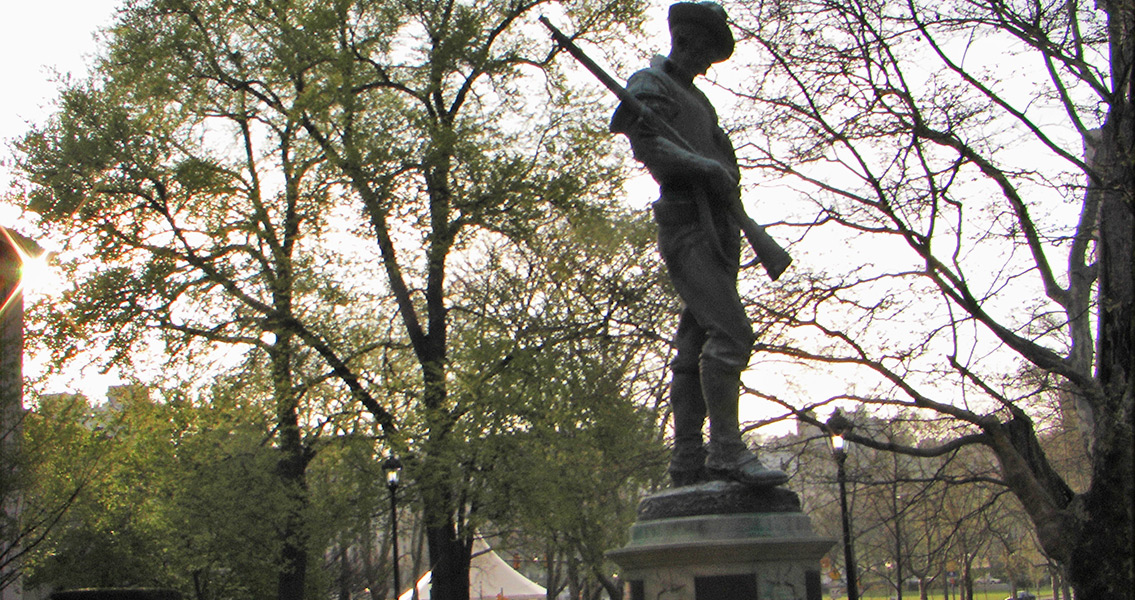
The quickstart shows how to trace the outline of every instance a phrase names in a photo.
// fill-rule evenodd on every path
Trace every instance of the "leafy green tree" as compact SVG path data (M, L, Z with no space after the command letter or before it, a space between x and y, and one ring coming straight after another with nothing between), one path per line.
M392 580L388 492L380 458L376 456L376 440L370 422L354 412L324 421L319 450L310 467L309 478L312 500L311 515L307 521L313 551L313 563L319 567L310 575L316 579L310 588L341 598L362 597L367 589L376 600L390 597L395 592Z
M287 115L273 114L249 101L249 93L215 84L176 59L177 45L185 41L171 15L176 6L136 4L123 12L106 56L90 79L64 92L56 119L23 140L24 165L33 186L28 196L29 206L40 214L47 228L68 241L67 251L80 252L94 260L73 267L76 286L43 328L49 331L61 360L73 356L79 343L108 347L111 363L128 364L135 349L161 335L174 364L191 365L206 359L218 344L257 349L268 356L276 417L277 476L294 497L292 518L280 532L278 571L280 596L296 598L303 594L308 553L299 516L307 503L305 473L311 450L303 438L299 422L302 388L324 372L297 374L305 351L310 354L326 348L325 330L349 336L350 326L312 331L310 323L322 324L328 297L347 304L312 265L333 266L336 260L318 238L325 229L331 181L319 170L320 152L303 139ZM361 390L351 373L342 370L339 378Z
M731 12L743 41L737 55L751 59L753 77L739 85L745 161L770 178L781 178L813 212L798 251L796 284L768 303L774 323L762 349L798 358L853 380L843 398L884 410L907 408L954 428L952 437L935 446L894 446L893 450L924 456L949 454L962 445L979 445L996 457L1000 482L1021 501L1047 554L1064 565L1079 596L1130 598L1135 590L1135 562L1129 550L1135 526L1130 497L1135 488L1135 420L1133 243L1135 239L1133 145L1135 38L1130 0L1099 2L836 2L804 1L738 3ZM1059 474L1042 447L1043 432L1061 421L1078 423L1090 452L1090 482L1082 488ZM820 235L841 245L839 253L810 253ZM1051 412L1049 398L1061 398L1060 415Z
M470 378L451 358L459 283L472 274L481 242L525 244L552 210L571 216L592 201L610 200L620 177L617 165L600 148L602 119L569 87L567 74L552 69L550 47L528 26L541 6L566 11L592 40L612 41L637 24L637 2L305 2L156 0L129 4L111 33L109 51L91 79L65 92L55 121L29 135L21 145L30 206L77 250L93 250L98 263L75 270L78 289L54 325L58 333L105 344L121 363L157 329L180 359L197 360L221 343L267 354L275 406L278 475L294 498L291 520L279 531L278 598L300 597L311 549L300 519L309 498L306 470L318 445L303 437L304 393L312 383L332 381L368 412L396 449L415 451L414 475L422 499L436 598L465 598L471 530L463 527L462 471L460 421L466 405L449 398L450 382ZM407 393L403 418L421 435L396 437L396 409L382 393L393 388ZM391 372L414 378L415 385L384 380Z
M619 174L595 144L599 132L592 112L571 110L561 76L554 74L538 98L519 101L516 92L537 82L525 76L525 68L548 65L547 44L533 44L523 25L543 3L484 2L473 5L444 1L401 6L373 21L360 20L342 10L321 15L342 24L319 39L288 48L303 58L291 79L303 85L301 91L320 90L326 101L306 107L299 121L357 195L380 255L406 340L416 360L421 381L415 418L423 432L413 475L421 494L433 579L433 594L442 599L467 597L468 567L473 529L467 526L462 488L470 477L459 458L468 439L458 433L467 404L450 397L450 382L472 376L452 369L450 330L456 324L449 293L462 270L454 259L479 240L500 238L523 243L551 206L569 210L586 195L609 194ZM570 4L565 8L590 30L611 35L639 9L636 3ZM397 243L407 222L416 225L405 246Z
M480 517L494 529L515 532L530 553L543 555L549 565L569 563L572 582L554 568L547 569L546 587L553 596L561 585L571 584L574 599L584 587L616 597L621 594L604 552L622 544L642 491L659 484L665 463L659 411L654 409L656 391L666 377L665 345L657 332L671 330L677 311L654 247L653 227L642 214L615 219L595 216L594 223L554 224L528 256L516 256L511 260L524 260L528 268L516 274L502 270L478 293L465 294L469 326L462 329L481 337L482 342L460 344L475 354L455 353L455 359L501 356L500 350L485 351L483 344L507 344L508 367L495 375L464 383L453 392L458 402L467 402L468 411L482 413L467 420L472 425L467 460L483 473L471 504L483 506ZM500 364L485 364L467 372L492 373Z
M291 489L277 476L278 452L273 446L274 411L267 400L268 393L256 394L246 382L221 380L202 398L172 392L158 410L172 426L169 438L163 440L175 457L162 475L171 480L161 509L167 526L161 552L172 557L163 566L174 574L177 587L198 600L230 598L270 599L275 596L280 548L286 542L280 532L289 529L292 516L301 510ZM305 502L302 511L305 533L311 536L319 509ZM320 546L310 546L310 552L318 553Z
M602 554L625 529L626 507L637 503L637 494L626 492L644 481L616 463L629 463L650 470L639 444L660 445L658 416L650 407L666 362L658 354L666 349L656 332L675 317L675 306L661 283L663 276L655 251L651 226L640 214L632 217L607 210L578 210L570 220L554 216L534 225L535 235L524 245L482 242L476 268L458 283L453 307L454 347L449 356L454 376L448 396L454 418L448 452L460 469L446 484L461 501L459 529L493 537L501 528L520 531L543 554L557 537L558 549L576 556L584 544L596 567L603 562ZM405 488L418 503L432 476L417 458L420 441L406 464L410 482ZM596 533L571 545L550 523L550 515ZM427 440L428 424L419 417L402 420L402 434L411 440ZM623 497L608 496L602 510L596 500L602 489L623 490ZM587 502L565 501L565 497L591 489ZM602 525L615 516L613 529ZM590 566L582 575L593 577ZM608 475L602 465L613 465ZM413 408L406 415L422 414Z
M22 421L20 474L21 518L31 539L22 539L23 547L19 563L19 575L26 578L29 564L50 538L66 520L66 515L100 473L101 455L97 446L97 438L87 430L77 426L86 414L86 403L77 397L58 396L41 399L39 411L26 413ZM54 426L40 425L45 421L54 422ZM39 415L50 415L42 422ZM72 460L62 460L65 455Z
M257 393L248 377L234 377L217 382L203 398L167 391L164 402L153 401L139 388L116 389L109 404L91 405L79 396L44 396L29 418L28 439L40 448L49 439L53 449L32 461L34 486L28 492L28 508L58 505L58 497L72 494L70 510L31 555L28 580L36 586L71 588L132 585L173 587L198 600L226 598L261 599L274 597L280 532L287 529L295 498L276 475L278 455L272 446L274 422L268 393ZM311 469L312 501L304 505L302 516L312 564L322 568L324 557L346 540L366 539L389 526L385 521L370 523L383 500L382 478L374 456L374 435L361 435L346 422L324 424L327 430ZM316 574L308 578L309 591L322 594L337 583Z
M53 439L53 451L32 462L34 484L26 498L30 508L57 505L59 495L72 495L70 509L29 557L28 585L61 588L144 586L174 587L199 600L222 598L271 598L275 558L262 550L276 545L287 495L274 474L275 453L263 444L270 436L270 414L216 395L207 408L183 401L166 404L153 402L143 390L126 388L129 393L113 395L111 403L94 406L78 395L44 396L28 418L28 440Z
M43 439L53 440L52 454L38 457L32 464L33 486L27 491L26 502L33 511L58 504L60 497L72 497L69 509L62 520L28 558L27 583L33 587L47 582L58 587L81 587L142 585L155 586L168 584L158 562L148 559L159 552L157 540L162 524L153 502L147 502L140 492L144 489L165 490L158 482L169 457L143 450L162 433L153 427L138 427L139 422L127 422L119 412L96 412L81 395L61 395L42 398L37 409L26 419L26 436L34 448L40 446ZM123 401L136 405L139 397L123 397Z

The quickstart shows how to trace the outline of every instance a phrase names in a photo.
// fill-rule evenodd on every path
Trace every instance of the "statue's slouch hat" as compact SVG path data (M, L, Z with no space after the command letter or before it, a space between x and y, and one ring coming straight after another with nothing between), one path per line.
M728 18L724 9L717 2L707 1L700 2L679 2L671 5L668 14L668 22L671 32L675 25L681 23L692 23L705 28L711 35L714 45L715 54L713 62L721 62L729 58L733 53L735 42L732 32L728 24Z

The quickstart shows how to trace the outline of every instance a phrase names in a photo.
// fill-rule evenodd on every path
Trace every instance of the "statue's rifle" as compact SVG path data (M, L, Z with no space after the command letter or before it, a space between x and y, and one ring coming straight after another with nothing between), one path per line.
M555 41L578 61L612 92L624 106L648 122L650 126L681 148L694 154L700 154L666 121L657 117L651 110L609 75L545 17L541 16L539 20L549 29ZM763 264L770 278L775 281L788 267L792 259L785 250L770 237L763 227L752 220L746 213L741 203L739 189L733 195L729 204L730 210L757 256L757 260Z

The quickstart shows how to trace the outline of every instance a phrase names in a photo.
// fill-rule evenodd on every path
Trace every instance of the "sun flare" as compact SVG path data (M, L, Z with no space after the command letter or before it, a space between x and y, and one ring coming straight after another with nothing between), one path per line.
M58 271L52 263L53 253L45 251L32 254L4 228L0 228L0 242L15 250L15 257L18 262L18 278L14 289L10 290L3 302L5 306L15 298L17 294L22 293L25 300L31 301L46 296L55 296L63 290L63 281Z
M24 258L21 268L21 282L25 295L29 300L40 297L56 295L62 288L62 281L59 273L51 261L51 253L46 253L36 256L29 256Z

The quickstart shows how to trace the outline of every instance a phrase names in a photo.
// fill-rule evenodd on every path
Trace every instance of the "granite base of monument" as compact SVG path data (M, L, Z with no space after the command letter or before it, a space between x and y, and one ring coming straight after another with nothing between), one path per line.
M784 488L754 489L735 483L712 482L704 484L673 489L647 497L640 503L637 522L630 529L630 540L626 546L607 553L621 568L629 600L821 600L820 559L834 545L835 540L819 536L813 531L810 519L801 512L798 495Z

